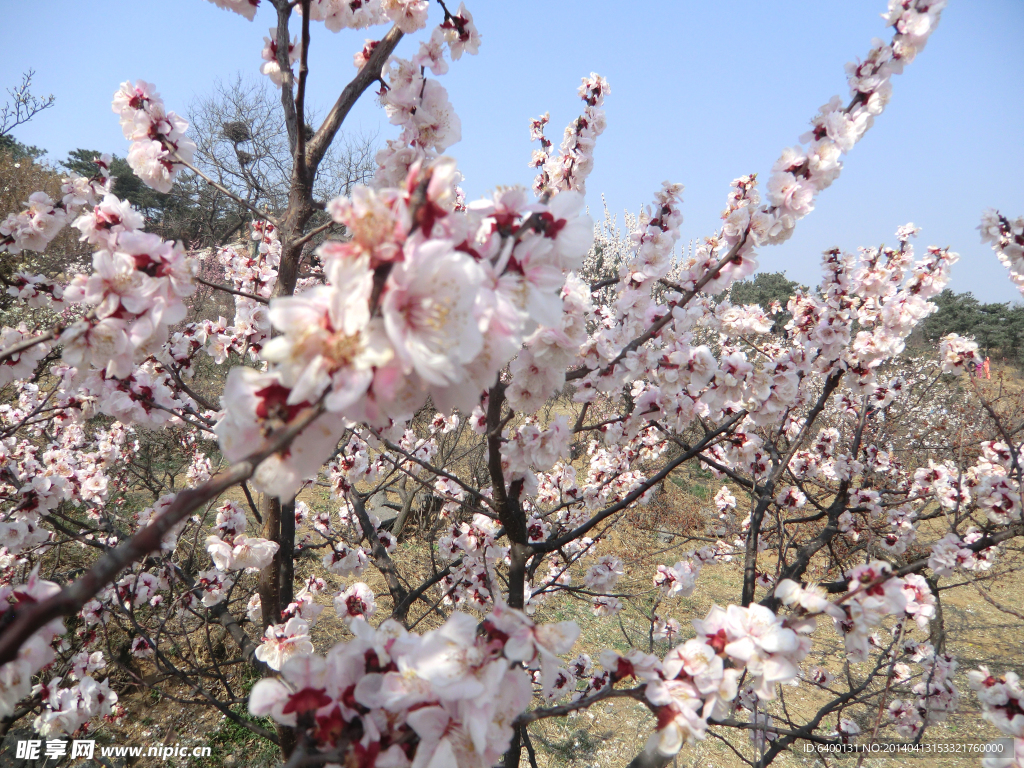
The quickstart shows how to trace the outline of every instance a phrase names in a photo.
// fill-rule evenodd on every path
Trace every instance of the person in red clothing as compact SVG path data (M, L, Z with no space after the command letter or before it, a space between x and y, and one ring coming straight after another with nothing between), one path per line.
M985 376L987 380L991 378L990 371L990 360L987 355L983 363L983 368Z

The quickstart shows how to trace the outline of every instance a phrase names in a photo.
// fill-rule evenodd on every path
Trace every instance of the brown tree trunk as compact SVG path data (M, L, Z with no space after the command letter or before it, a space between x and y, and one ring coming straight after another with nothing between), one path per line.
M294 554L295 532L295 504L294 499L281 505L281 516L278 558L280 563L279 578L279 602L282 611L294 600Z
M521 734L519 728L515 728L513 738L509 748L503 756L502 768L519 768L522 749L522 743Z
M666 757L659 755L655 752L645 750L640 753L628 764L627 768L664 768L674 759L671 757Z
M267 566L259 572L258 587L261 603L263 629L280 622L281 616L281 551L280 548ZM281 504L278 499L267 494L261 494L260 501L261 514L264 520L262 538L279 543L281 530Z

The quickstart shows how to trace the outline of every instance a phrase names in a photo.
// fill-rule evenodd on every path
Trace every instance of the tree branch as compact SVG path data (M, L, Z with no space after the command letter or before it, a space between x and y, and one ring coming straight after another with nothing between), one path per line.
M265 447L233 465L197 488L181 491L169 507L132 537L104 556L83 576L47 600L13 609L13 619L0 636L0 665L13 660L24 642L46 624L55 619L76 613L123 570L148 554L159 549L163 538L174 526L204 504L216 498L228 488L249 478L262 462L286 446L322 412L318 406L306 409L290 424L272 435Z
M395 25L376 46L365 64L353 80L346 86L319 129L308 143L306 150L306 164L311 171L315 172L349 112L366 89L379 80L384 65L404 35Z

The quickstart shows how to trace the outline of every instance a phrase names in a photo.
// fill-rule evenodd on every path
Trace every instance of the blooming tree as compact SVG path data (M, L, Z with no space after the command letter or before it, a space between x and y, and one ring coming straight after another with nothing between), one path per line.
M946 3L934 0L891 0L885 18L891 34L846 68L850 94L825 103L798 144L783 150L761 194L753 174L731 183L721 229L681 256L682 186L665 182L641 217L595 228L583 204L610 85L593 73L578 88L584 106L557 149L545 133L548 116L532 120L534 189L500 188L488 199L465 201L455 160L443 153L460 139L461 124L439 77L482 44L470 10L416 0L272 0L278 23L264 40L262 73L280 90L292 163L286 204L270 212L251 207L250 240L194 252L145 231L143 216L112 194L108 160L100 159L93 177L68 176L57 200L40 191L0 226L8 259L44 251L62 228L72 226L93 252L91 266L69 279L23 271L8 291L24 303L25 322L1 330L3 505L0 515L0 711L6 727L27 716L44 736L74 733L120 713L116 692L101 675L117 637L167 681L279 746L288 763L387 766L518 766L524 751L535 761L529 726L617 697L652 715L632 766L665 766L690 742L753 736L754 763L765 766L794 743L919 737L958 709L957 660L946 650L938 583L1004 568L1006 544L1023 534L1019 414L955 383L978 353L975 343L951 334L931 360L901 357L915 324L931 312L957 254L935 246L915 255L913 225L899 228L893 246L823 254L821 287L791 297L783 335L761 307L731 304L727 288L756 270L758 249L787 240L891 98L891 81L924 47ZM607 543L607 532L641 506L658 503L666 480L686 462L699 463L723 481L707 529L675 532L696 544L678 563L650 566L653 599L618 591L625 565ZM185 168L198 173L187 123L164 105L153 84L124 82L113 98L137 176L164 193ZM395 134L377 154L374 182L329 201L315 199L314 178L353 103L376 83ZM306 131L307 52L318 24L331 30L391 27L353 56L357 72L317 129ZM568 601L613 618L629 603L644 607L651 633L644 647L586 652L575 621L545 621L549 607ZM681 626L668 606L699 589L701 568L728 560L743 565L736 601ZM1003 733L1024 739L1024 700L1017 675L970 672L986 720ZM980 227L1017 283L1024 281L1024 222L989 213ZM845 674L812 665L819 624L832 625L846 648ZM799 716L785 707L784 684L816 689L817 711ZM202 286L232 301L233 318L205 316L195 297ZM318 650L314 625L331 609L345 630ZM147 459L160 438L178 462L158 478ZM251 21L259 0L213 0ZM240 665L262 677L248 694L238 686ZM422 31L417 49L398 54L404 36ZM212 653L211 627L234 649ZM274 729L237 715L240 701ZM944 392L945 412L921 406ZM224 375L195 376L208 361ZM421 558L401 543L415 536Z

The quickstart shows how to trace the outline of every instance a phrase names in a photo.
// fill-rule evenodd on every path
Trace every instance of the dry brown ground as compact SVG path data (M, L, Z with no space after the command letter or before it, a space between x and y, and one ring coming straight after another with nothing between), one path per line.
M1002 734L980 718L980 710L967 681L966 672L986 663L995 671L1024 671L1024 579L1008 558L999 563L1009 572L980 586L990 598L1018 615L999 610L979 595L979 587L969 585L941 592L948 649L960 662L955 679L962 696L959 711L946 722L928 727L924 741L998 738ZM581 768L623 766L642 748L653 727L653 718L641 705L622 699L600 703L568 720L547 720L530 727L537 747L539 765L548 768ZM573 618L583 628L577 650L588 652L595 658L603 647L626 651L631 645L647 651L649 622L638 610L629 606L621 613L621 623L593 618L585 605L539 610L537 620ZM659 614L676 618L682 627L682 639L693 636L689 621L704 617L713 604L725 605L738 600L742 582L741 564L729 563L704 567L693 596L660 604ZM657 563L673 564L688 546L669 550L663 542L630 526L627 533L612 537L611 544L628 566L619 588L624 592L653 594L651 579ZM730 768L746 764L732 749L714 736L683 749L676 765L706 768ZM801 667L821 666L838 675L842 673L846 655L843 643L829 621L823 621L814 636L814 648ZM813 714L828 699L821 690L804 685L782 688L789 714L796 720ZM976 758L948 757L926 759L867 758L864 766L908 764L941 768L980 764ZM691 492L674 491L671 506L690 522L696 507L710 517L714 505L697 497ZM780 755L775 765L856 765L856 759L822 761L798 752ZM724 734L744 758L751 759L756 755L751 740L733 730ZM900 739L893 731L882 730L879 740ZM926 641L928 635L915 628L907 636ZM863 718L859 725L868 733L875 720ZM666 641L656 643L656 652L662 656L669 646ZM1017 569L1024 567L1024 558L1012 555ZM834 728L835 716L828 717L824 724ZM947 579L943 585L962 581ZM888 700L900 696L895 690Z
M575 619L583 631L574 652L587 652L595 659L605 647L624 651L633 645L647 651L649 623L640 610L648 610L655 594L651 581L657 563L674 564L695 543L665 542L654 529L700 532L714 519L713 496L720 484L704 472L683 467L668 484L656 514L648 508L619 520L606 535L600 553L617 553L627 565L619 590L638 596L624 608L619 621L593 618L588 603L562 597L540 607L538 621ZM962 695L960 709L948 722L930 727L925 740L998 737L996 730L980 719L977 703L967 683L966 672L984 663L999 672L1012 669L1024 674L1024 579L1016 568L1024 568L1024 559L1013 554L1000 563L1010 571L984 584L985 596L973 584L941 593L949 649L960 661L956 681ZM261 767L275 764L275 749L209 708L187 707L131 684L130 676L114 672L128 716L120 723L101 726L96 738L104 743L139 745L162 743L210 745L214 748L213 764ZM636 703L617 700L601 703L568 719L537 722L530 729L540 768L624 767L642 747L654 726L652 716ZM730 563L704 567L693 596L662 604L658 612L681 622L683 639L692 636L690 620L704 617L712 605L736 602L740 593L740 564ZM324 550L298 558L296 578L316 574L329 583L321 602L328 606L311 632L319 653L350 636L329 606L332 593L353 581L326 574L320 563ZM715 737L684 748L675 765L696 768L729 768L745 764L731 748ZM828 621L816 633L814 650L802 666L818 665L841 673L845 659L842 643ZM416 577L429 574L428 552L412 530L394 557L414 585ZM794 717L807 716L825 701L821 691L804 686L783 689L787 708ZM371 565L362 576L378 596L378 616L387 616L391 606L383 580ZM824 761L796 752L779 757L776 765L857 765L850 759ZM976 758L951 757L904 761L909 764L939 768L979 764ZM323 488L301 496L314 508L335 508ZM739 753L749 760L754 753L750 740L732 731L726 734ZM438 616L427 613L416 629L421 632L441 623ZM868 758L864 766L899 765L904 760ZM113 761L113 766L166 764L144 758L137 761ZM0 753L0 768L8 764L4 755L17 732L8 736ZM244 690L255 681L238 673L233 681ZM193 766L210 766L210 758L186 763ZM662 656L669 646L660 641L654 650ZM187 695L181 687L170 688L174 695ZM825 722L831 728L836 724L833 716ZM868 731L874 720L860 723ZM881 738L895 737L888 731Z
M981 720L965 672L984 663L999 671L1024 668L1024 591L1019 574L1012 572L987 584L991 597L1022 616L1004 613L980 597L978 589L970 585L942 592L948 647L960 662L956 681L962 695L960 711L945 723L929 728L926 740L998 737L996 730ZM637 607L647 609L655 593L650 579L658 563L674 564L691 545L667 543L636 525L645 521L624 519L608 535L601 552L615 552L626 562L626 573L620 584L621 591L639 596L623 610L620 621L593 618L588 604L564 598L541 607L536 617L539 621L575 619L583 630L576 651L589 653L595 660L604 647L625 651L632 645L647 650L649 624ZM643 746L654 724L649 712L634 702L618 700L599 704L568 719L536 722L530 729L541 768L583 768L624 766ZM122 725L105 727L104 737L116 743L185 742L214 745L221 761L234 756L240 765L272 765L274 750L229 722L213 710L185 709L146 690L121 695L130 715ZM659 613L676 618L683 627L683 638L692 636L689 620L704 617L712 605L736 602L741 583L740 565L732 563L704 567L693 597L662 603ZM711 494L700 490L700 481L684 477L685 492L670 484L667 501L677 524L690 525L712 514ZM677 765L705 768L730 768L744 764L724 742L713 738L684 748ZM840 674L845 657L841 640L825 621L815 635L815 648L802 667L816 664ZM784 689L785 703L794 717L807 716L825 701L821 691L804 686ZM314 643L320 653L350 635L328 607L313 630ZM299 559L296 576L319 575L329 581L326 595L352 581L324 574L318 557ZM385 585L371 566L363 576L379 596L379 612L386 617L390 607ZM395 558L400 562L417 564L426 572L422 546L404 542ZM951 757L910 763L935 768L978 764L976 759ZM824 764L807 755L783 754L775 763L781 766ZM726 734L736 749L748 759L754 754L750 740L732 731ZM896 765L902 760L868 758L864 766ZM418 632L441 623L436 616L425 616ZM656 643L655 651L662 656L668 647L664 641ZM847 758L829 765L856 765ZM830 728L835 724L834 716L825 721ZM866 731L873 722L861 722Z

